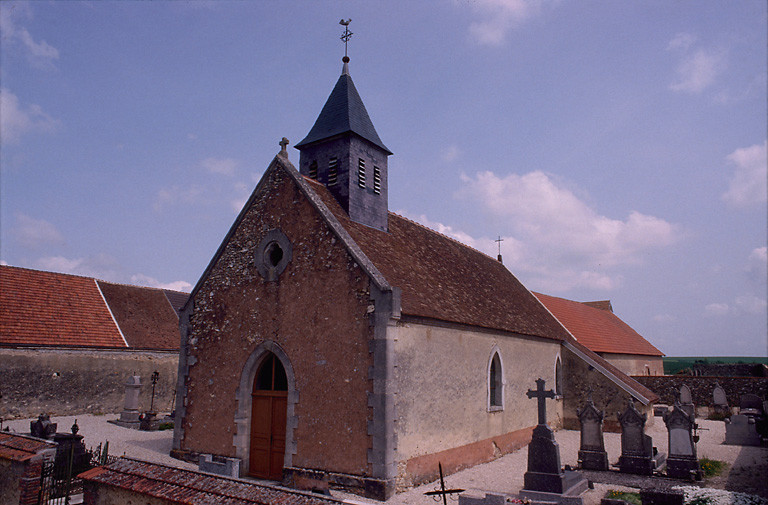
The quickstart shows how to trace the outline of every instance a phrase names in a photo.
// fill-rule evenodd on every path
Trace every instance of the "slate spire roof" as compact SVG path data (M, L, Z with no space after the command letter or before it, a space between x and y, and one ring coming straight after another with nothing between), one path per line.
M348 71L348 65L345 60L342 73L311 130L307 136L294 146L299 150L308 145L339 135L347 133L353 133L374 144L391 155L392 153L383 143L379 137Z

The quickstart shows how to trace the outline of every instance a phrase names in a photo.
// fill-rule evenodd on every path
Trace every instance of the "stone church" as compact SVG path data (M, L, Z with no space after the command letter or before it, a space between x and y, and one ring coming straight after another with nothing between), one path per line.
M289 161L285 141L230 229L180 314L181 342L173 455L192 460L204 454L239 460L240 475L273 480L296 486L317 482L384 500L400 489L435 478L439 461L448 473L495 458L527 444L537 420L536 405L524 395L540 376L558 395L548 406L548 420L562 426L565 413L576 411L587 387L615 413L631 395L649 409L656 396L584 347L500 261L388 210L388 149L378 135L351 78L345 56L342 73L309 134L295 146L301 152L298 171Z

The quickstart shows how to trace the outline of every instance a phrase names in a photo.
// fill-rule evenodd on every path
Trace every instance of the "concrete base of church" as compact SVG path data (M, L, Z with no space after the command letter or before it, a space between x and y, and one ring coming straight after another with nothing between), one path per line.
M389 480L377 479L369 477L310 469L291 467L284 467L283 472L283 485L299 489L323 491L328 488L341 489L373 499L383 501L388 499L395 494L395 486L394 479Z
M526 446L531 441L533 426L519 430L458 447L432 454L412 458L405 462L405 475L401 475L398 480L398 491L414 486L433 481L439 478L438 462L442 465L444 475L448 475L469 467L488 462Z

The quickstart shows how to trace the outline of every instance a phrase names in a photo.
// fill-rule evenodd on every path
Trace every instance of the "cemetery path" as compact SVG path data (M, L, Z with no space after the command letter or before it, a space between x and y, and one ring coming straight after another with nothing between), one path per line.
M768 497L768 448L723 445L725 431L723 422L698 419L701 438L697 448L699 458L708 458L726 462L730 466L723 475L706 480L696 485L751 493ZM167 465L194 470L197 466L169 457L173 435L172 430L147 432L118 427L106 421L118 418L118 413L104 416L84 415L76 417L87 448L91 448L108 440L110 445L110 454L121 455ZM523 476L527 467L527 450L524 448L487 463L466 469L446 477L446 487L516 493L523 487ZM584 494L585 505L597 505L608 490L625 490L632 491L641 486L665 487L669 485L686 485L684 481L656 477L652 478L623 475L613 471L609 472L594 472L595 489ZM575 467L577 463L580 435L578 431L561 430L554 433L560 449L561 464ZM433 482L400 493L387 501L386 505L434 505L435 501L423 493L436 489L439 484ZM667 431L662 420L655 417L654 424L646 429L659 451L667 452ZM610 463L617 463L620 453L620 433L605 433L605 444ZM333 496L359 504L371 504L382 503L333 490ZM3 424L18 433L28 433L30 419L8 421ZM51 417L52 422L58 423L58 432L68 432L76 416Z

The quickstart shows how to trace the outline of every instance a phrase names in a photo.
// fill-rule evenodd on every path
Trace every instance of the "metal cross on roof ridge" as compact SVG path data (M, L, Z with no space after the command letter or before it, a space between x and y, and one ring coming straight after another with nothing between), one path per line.
M505 240L501 238L499 234L498 239L494 240L494 241L498 243L498 254L501 255L500 246L501 248L501 242L502 242Z
M347 51L348 41L354 33L350 31L348 27L351 21L351 18L346 20L346 21L342 18L339 23L341 25L346 27L340 38L344 42L345 46L345 57L347 57Z

